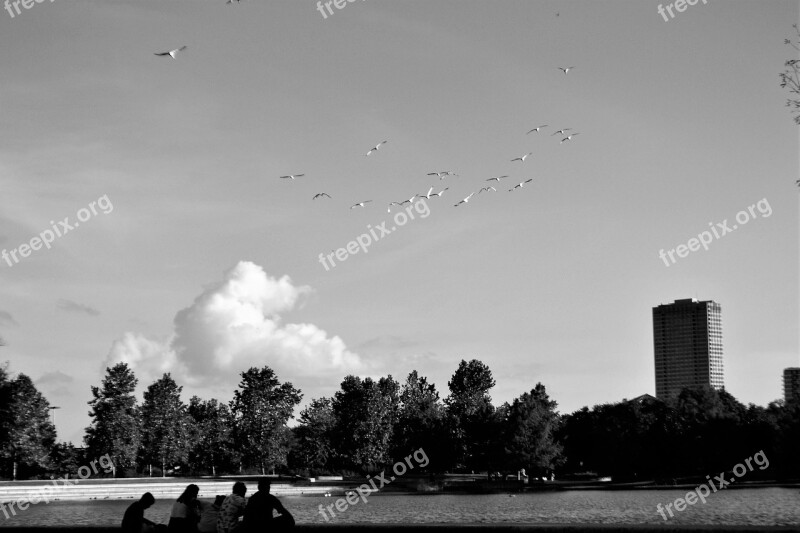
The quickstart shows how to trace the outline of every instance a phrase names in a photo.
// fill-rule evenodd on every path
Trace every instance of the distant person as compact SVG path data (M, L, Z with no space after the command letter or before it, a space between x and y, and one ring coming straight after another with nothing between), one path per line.
M261 479L258 483L258 490L254 495L250 497L244 516L244 523L247 533L264 533L268 531L284 531L294 526L295 522L291 514L285 509L277 498L269 493L271 484L268 479ZM273 518L273 511L277 511L281 515Z
M200 501L200 520L198 524L198 531L201 533L217 533L217 525L220 508L225 498L225 495L217 495L213 503Z
M238 519L243 516L246 508L247 503L245 496L247 489L243 482L237 482L233 485L232 494L225 498L220 509L217 524L217 533L234 533L241 530L241 523Z
M123 533L150 533L156 530L156 524L151 521L144 518L144 511L150 507L155 503L155 499L150 492L145 492L138 501L133 502L126 510L123 517L121 526Z
M199 492L199 487L194 484L189 484L173 505L172 508L168 525L169 533L196 533L198 522L200 517L197 496Z

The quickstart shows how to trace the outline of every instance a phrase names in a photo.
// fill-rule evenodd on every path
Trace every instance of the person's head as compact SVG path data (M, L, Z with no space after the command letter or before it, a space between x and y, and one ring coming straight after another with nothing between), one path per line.
M244 497L246 493L247 489L245 484L244 483L239 481L234 484L232 490L233 494L240 495L238 496Z
M268 493L270 492L271 484L270 480L268 479L260 479L258 482L258 490L261 491Z
M149 492L145 492L140 499L140 501L145 509L149 508L151 506L155 503L155 499L153 495Z
M225 498L225 496L223 495L217 495L213 504L213 505L220 508Z
M176 501L180 503L188 504L196 500L199 492L199 487L194 484L189 484L186 488Z

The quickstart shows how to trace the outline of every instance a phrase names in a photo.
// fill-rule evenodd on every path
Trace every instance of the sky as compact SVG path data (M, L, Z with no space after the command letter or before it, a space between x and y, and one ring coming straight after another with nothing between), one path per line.
M334 394L345 375L406 377L414 369L435 383L443 398L459 360L480 359L493 371L495 404L510 401L542 382L562 413L655 391L651 308L683 298L718 301L722 308L726 389L742 402L763 405L782 397L782 369L800 365L798 133L777 76L797 53L783 42L798 19L798 1L708 0L662 17L657 3L644 0L454 0L354 1L321 13L313 0L54 0L0 11L0 249L16 253L0 260L0 358L13 374L28 374L54 407L59 439L79 444L89 420L87 404L109 365L127 361L139 379L138 394L167 371L184 387L183 394L230 401L241 371L264 364L303 391L304 401ZM391 207L431 188L443 195ZM185 46L175 57L153 55ZM457 173L440 179L428 172Z

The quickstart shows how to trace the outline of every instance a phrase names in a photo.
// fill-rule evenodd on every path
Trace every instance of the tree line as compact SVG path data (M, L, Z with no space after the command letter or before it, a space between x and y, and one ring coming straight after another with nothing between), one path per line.
M561 415L541 382L509 403L494 406L489 393L496 383L488 366L476 359L461 362L448 383L449 394L442 399L434 384L414 370L400 384L391 375L377 379L346 376L334 396L314 399L299 414L296 426L288 426L303 394L289 382L281 382L269 366L245 370L230 402L192 397L187 404L181 399L182 389L168 373L146 387L141 404L134 395L138 380L125 362L107 369L100 385L91 387L90 424L85 430L84 449L56 441L55 429L49 419L49 403L24 373L12 378L6 369L0 367L0 477L18 479L73 472L88 459L108 454L115 465L114 476L169 475L219 475L227 473L280 473L305 475L374 473L423 447L430 460L426 473L460 472L516 474L522 468L535 477L556 473L560 478L612 476L617 480L669 480L722 472L761 450L770 460L770 469L752 472L751 479L800 477L800 402L772 402L766 407L740 404L730 393L709 388L686 389L671 402L662 402L649 395Z

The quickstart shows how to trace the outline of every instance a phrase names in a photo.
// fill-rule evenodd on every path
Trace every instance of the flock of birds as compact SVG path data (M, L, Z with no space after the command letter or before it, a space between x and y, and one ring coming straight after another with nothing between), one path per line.
M388 203L387 212L391 212L392 206L401 206L412 203L417 199L429 199L442 196L444 192L449 190L448 186L437 192L433 192L435 187L431 186L426 194L416 193L409 198L401 201L392 201ZM550 136L562 136L559 145L571 141L576 136L581 134L570 128L562 128L553 132ZM471 193L453 205L457 207L469 203L473 196L483 193L498 192L494 186L484 186ZM175 59L177 55L186 50L188 46L184 45L178 48L163 52L158 52L153 55ZM440 180L450 177L458 177L459 175L452 171L438 171L428 173L427 176L436 177ZM365 157L378 153L382 146L387 144L389 140L383 140L366 152ZM528 152L509 161L513 162L519 162L524 164L528 158L532 156L534 152ZM507 191L512 192L522 188L534 178L530 178L517 183ZM279 176L281 180L295 180L306 175L299 173ZM351 205L350 209L362 208L374 201L370 199L361 201ZM320 192L313 195L312 200L332 198L327 192ZM490 182L494 181L498 182L510 176L507 175L489 177L485 181ZM549 125L545 124L531 129L525 134L538 133ZM557 67L566 76L575 66ZM227 0L226 4L230 4L235 0Z

